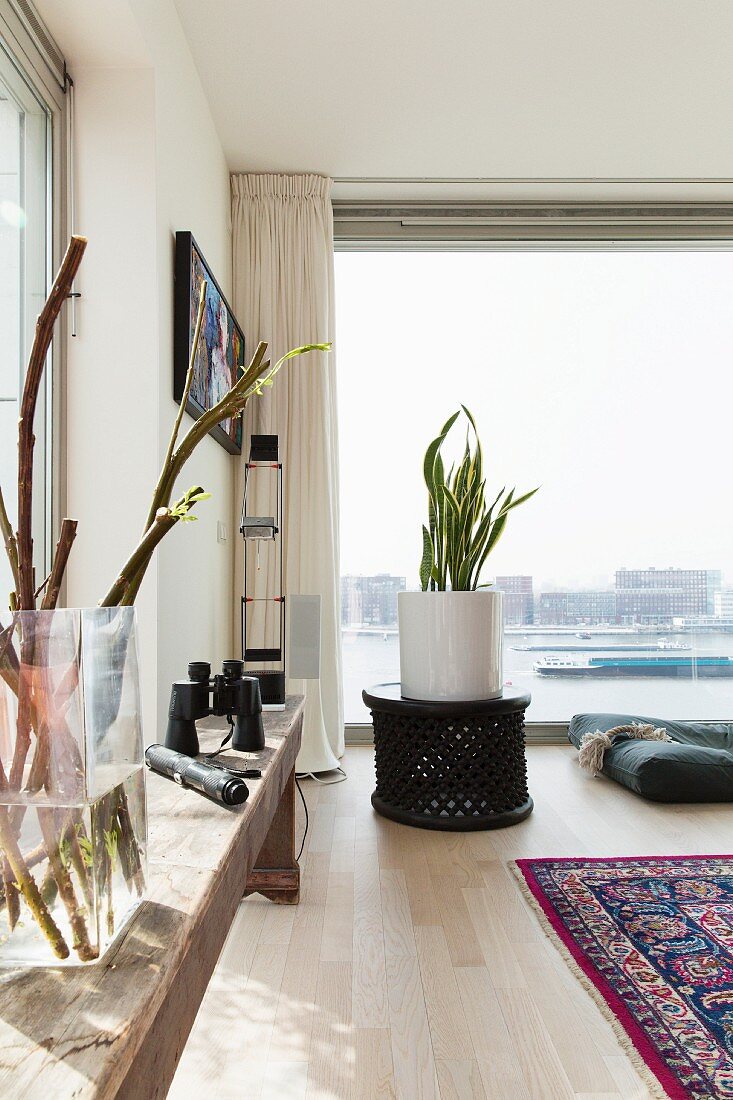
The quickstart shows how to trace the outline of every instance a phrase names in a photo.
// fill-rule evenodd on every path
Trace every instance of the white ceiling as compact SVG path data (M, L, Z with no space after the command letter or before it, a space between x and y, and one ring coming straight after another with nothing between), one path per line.
M339 177L733 178L731 123L733 103L733 4L726 0L444 0L174 0L232 170L318 171Z
M140 29L129 5L118 0L34 0L34 5L71 68L88 65L98 68L145 65L148 59Z

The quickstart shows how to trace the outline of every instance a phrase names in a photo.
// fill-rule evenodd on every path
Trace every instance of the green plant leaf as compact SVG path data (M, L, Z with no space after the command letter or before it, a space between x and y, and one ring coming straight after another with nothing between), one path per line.
M470 576L470 558L466 557L461 564L458 573L457 584L453 586L456 591L466 591L468 587L468 583Z
M67 837L65 837L59 842L58 851L60 860L65 870L69 870L71 856L70 855L70 843Z
M263 386L271 387L275 376L286 362L295 357L314 351L330 352L332 346L331 342L307 344L291 349L255 381L247 391L247 395L252 394L263 397Z
M468 419L473 430L475 438L476 446L475 454L472 457L471 480L481 481L483 477L483 455L478 431L475 420L469 409L463 404L461 408Z
M292 349L279 359L270 373L273 374L277 372L284 363L292 358L314 351L330 352L332 345L331 341L323 343L314 343L302 345Z
M446 586L446 560L448 552L445 509L443 489L445 485L444 467L440 450L444 439L460 414L459 410L445 422L439 436L434 439L429 446L423 462L423 473L428 492L434 503L435 513L435 528L433 536L436 553L436 564L437 578L432 578L441 590Z
M469 421L478 442L478 432L474 417L473 416L470 411L465 405L461 404L461 408L464 413Z
M193 486L170 508L170 514L181 522L192 522L197 520L197 516L190 514L190 510L194 504L204 500L210 499L211 494L205 491L199 486Z
M458 518L460 511L460 506L457 499L451 490L447 485L443 485L443 491L444 499L449 506L452 512L454 517Z
M483 471L483 454L474 417L465 405L447 420L440 433L428 446L423 463L423 473L428 492L428 525L423 528L423 554L420 565L420 579L423 590L427 588L445 590L449 583L454 590L469 590L477 587L486 559L504 531L508 512L531 498L537 488L515 499L515 489L502 488L488 508L486 504L486 483ZM468 422L465 444L460 462L451 466L446 477L441 450L446 437L462 411Z
M116 860L118 851L119 837L117 827L112 828L103 832L105 846L111 863L114 867Z
M490 532L492 521L491 513L487 512L481 519L473 538L468 552L466 558L466 562L468 567L464 583L464 588L469 590L476 586L473 583L473 577L474 569L481 556Z
M497 517L497 519L504 515L514 508L528 500L535 495L539 488L539 486L516 499L512 499L509 503L505 503L502 507Z
M444 466L442 456L439 449L434 458L433 473L434 499L436 507L436 531L433 536L436 549L435 559L438 572L442 575L444 567L445 549L445 505L443 489L445 484Z
M434 495L435 476L434 472L435 460L438 453L447 435L460 413L456 412L447 420L440 433L429 445L424 458L423 467L424 478L429 492Z
M491 551L503 533L507 521L506 516L502 516L493 523L490 534L476 570L474 579L476 587L486 560Z
M77 825L77 837L79 846L81 851L84 864L88 867L91 867L93 863L93 848L92 841L83 832L81 825Z
M464 454L456 474L452 488L456 496L460 499L466 491L468 477L471 464L471 456L467 437Z
M434 562L434 551L433 542L429 530L423 525L422 529L423 539L423 550L419 573L422 590L426 591L429 583Z

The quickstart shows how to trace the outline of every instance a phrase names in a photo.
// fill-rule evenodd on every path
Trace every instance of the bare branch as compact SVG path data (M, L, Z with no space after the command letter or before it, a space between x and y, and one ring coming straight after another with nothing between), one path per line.
M17 545L19 578L18 593L18 606L24 610L31 610L36 606L34 601L32 520L33 454L35 440L33 429L35 411L46 358L56 320L69 293L83 256L87 242L85 237L72 236L48 298L37 320L34 341L27 369L21 403L19 424L18 489L18 524Z
M52 567L45 593L41 606L41 610L53 610L56 606L60 590L69 556L76 534L78 524L76 520L66 518L62 521L60 534L56 548Z
M180 401L179 408L168 445L156 488L154 492L150 511L147 518L146 529L151 526L158 508L167 506L170 501L161 499L161 490L166 480L166 475L169 468L185 410L190 394L193 381L196 360L205 310L207 283L203 279L201 283L197 316L191 348L188 368L183 393Z
M20 581L18 563L18 555L17 544L8 515L3 496L2 489L0 486L0 532L2 535L13 578L16 595L19 591L20 587Z
M151 553L167 532L178 522L168 509L162 508L157 511L152 523L138 545L123 566L118 577L106 595L100 602L100 606L105 607L118 606L125 594L131 582L135 577L142 562L148 560Z
M36 600L46 588L50 581L51 577L51 573L49 573L38 588L35 589L34 594L34 600Z
M100 606L108 607L131 603L129 596L130 590L133 586L136 594L155 549L166 533L177 523L187 518L188 511L195 505L196 501L207 497L202 488L198 486L191 488L171 509L165 508L159 509L151 525L123 567L120 574L104 598L100 602Z
M148 518L148 526L144 540L152 528L160 509L167 509L177 479L184 465L197 446L213 427L228 417L240 415L252 394L261 392L263 386L272 384L273 378L284 362L293 357L313 350L326 351L330 349L330 344L305 345L289 352L272 367L265 359L267 344L261 341L248 367L229 392L213 407L202 414L194 423L178 447L172 450L170 445L157 484ZM114 603L133 604L153 550L141 560L136 574L132 576L126 571L127 585L122 596L117 582L103 602L106 607L111 593L117 597ZM180 424L181 415L179 411L176 424ZM178 432L176 427L173 440Z
M162 474L159 483L159 506L167 506L177 478L186 462L196 447L212 428L228 417L240 411L245 405L255 383L269 367L269 362L264 361L267 345L264 341L258 347L247 370L226 395L214 406L201 415L194 423L170 458L167 469Z
M268 345L261 341L246 371L228 393L214 406L195 421L177 449L169 453L162 469L151 507L151 512L154 516L153 509L168 506L178 476L183 466L197 445L214 426L237 410L237 404L254 381L262 375L270 364L263 362ZM149 513L148 526L153 521Z

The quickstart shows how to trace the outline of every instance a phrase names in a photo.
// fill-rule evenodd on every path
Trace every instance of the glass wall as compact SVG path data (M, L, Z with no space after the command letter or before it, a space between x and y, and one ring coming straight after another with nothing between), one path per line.
M0 333L0 480L14 530L17 522L17 424L25 367L32 344L36 319L45 299L49 273L51 229L50 218L50 181L51 113L9 55L0 46ZM49 409L50 387L41 394L35 421L36 449L35 455L34 532L38 584L43 579L50 535L50 480L46 455L50 455ZM0 605L6 606L12 580L5 554L0 554Z
M451 413L465 403L478 420L490 489L542 487L536 497L511 514L503 537L488 560L483 577L505 591L505 680L532 692L529 722L567 721L576 711L615 710L665 717L729 718L733 693L733 530L729 502L733 253L691 248L676 250L339 252L336 259L341 468L342 622L346 721L368 722L360 689L376 682L399 680L397 591L417 588L426 498L421 466L425 448Z

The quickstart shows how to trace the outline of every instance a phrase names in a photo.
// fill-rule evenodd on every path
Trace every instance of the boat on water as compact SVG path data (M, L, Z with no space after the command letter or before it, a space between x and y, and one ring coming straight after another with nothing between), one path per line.
M671 656L605 657L590 657L584 660L573 660L550 656L533 663L533 671L541 676L577 678L582 677L608 678L631 677L702 678L733 677L733 656L715 656L685 657Z
M692 646L682 643L669 641L664 638L655 643L641 644L631 642L624 644L614 643L616 644L590 646L577 644L540 645L536 644L518 645L512 645L510 648L516 651L531 652L573 652L588 653L637 652L680 651L690 651Z

